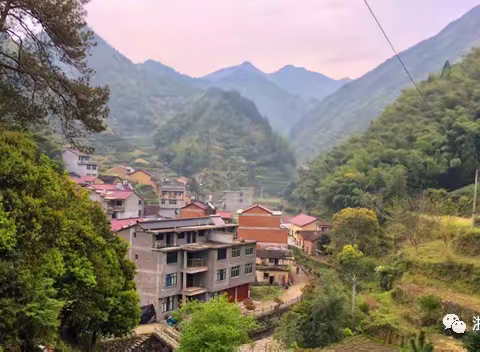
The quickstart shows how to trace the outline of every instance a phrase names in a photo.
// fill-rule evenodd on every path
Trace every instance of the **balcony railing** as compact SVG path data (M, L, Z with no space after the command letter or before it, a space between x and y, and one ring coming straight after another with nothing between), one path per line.
M201 267L204 266L204 259L198 258L200 259L187 259L187 268Z

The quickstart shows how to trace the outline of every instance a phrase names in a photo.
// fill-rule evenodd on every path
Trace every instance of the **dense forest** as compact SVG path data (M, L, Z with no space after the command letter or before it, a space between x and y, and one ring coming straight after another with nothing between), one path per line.
M400 95L403 89L412 85L396 57L393 57L364 75L339 89L316 105L293 126L291 135L297 156L303 160L312 159L319 151L323 152L327 151L353 134L367 129L371 121L375 120L382 112L390 104ZM455 63L459 60L480 42L480 7L476 7L457 20L449 24L438 34L399 54L415 80L425 80L430 73L440 71L446 60Z
M426 188L443 188L450 191L472 183L475 169L478 165L480 148L480 50L474 50L462 62L451 66L447 62L441 74L433 75L418 85L428 103L428 107L415 89L408 89L392 104L383 113L370 127L365 133L351 138L328 153L317 158L303 171L298 185L290 195L291 199L309 209L337 211L343 208L363 206L371 208L381 207L385 202L399 196L417 193Z
M172 169L188 177L195 176L206 190L228 189L240 186L263 186L270 194L279 194L293 176L295 161L293 153L284 139L273 131L267 119L261 116L254 103L235 92L226 92L216 88L212 88L189 104L166 124L157 131L154 138L155 144L160 153L159 159Z

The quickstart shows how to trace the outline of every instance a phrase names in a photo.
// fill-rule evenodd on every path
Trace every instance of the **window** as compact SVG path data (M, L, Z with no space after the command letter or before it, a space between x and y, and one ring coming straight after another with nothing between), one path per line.
M161 201L161 204L165 204L165 200L163 198Z
M141 217L142 215L142 211L140 210L138 210L138 217Z
M198 233L199 236L202 237L205 235L205 230L200 230Z
M157 237L157 241L163 241L164 237L164 234L158 234Z
M173 301L174 296L170 296L163 299L162 308L162 312L165 312L173 310L173 306L174 300Z
M116 219L117 217L117 213L116 212L112 212L111 217L113 218L111 219Z
M135 231L133 234L133 238L136 238L137 235Z
M251 263L247 264L245 264L245 275L252 274L253 270L253 264Z
M135 259L138 260L138 254L135 254Z
M142 205L142 200L138 200L138 205Z
M183 233L178 233L178 239L184 239L185 237L185 233L181 232Z
M226 269L219 269L221 270L217 270L217 281L222 281L226 279Z
M235 265L237 266L232 266L231 269L231 278L239 277L240 273L240 265Z
M240 256L240 252L241 248L239 247L233 247L232 250L232 257L238 257Z
M115 206L122 206L122 201L120 200L116 200L115 202Z
M227 249L225 248L223 249L218 249L217 252L217 260L223 260L227 258Z
M239 193L240 197L243 197L243 192L241 192Z
M176 286L177 284L177 273L171 273L166 275L166 287Z
M253 247L245 247L245 255L252 255L253 253Z
M173 200L169 200L169 204L173 204L171 205L177 204L177 202L174 198Z
M96 165L92 165L92 170L96 170L97 168L97 166Z
M178 259L178 252L169 252L171 253L167 253L167 264L170 264L177 263Z
M86 170L91 170L91 166L93 165L87 164L86 168L88 169Z
M264 280L265 279L268 279L269 277L269 275L266 271L263 275Z
M273 258L269 258L269 263L275 263L275 259Z

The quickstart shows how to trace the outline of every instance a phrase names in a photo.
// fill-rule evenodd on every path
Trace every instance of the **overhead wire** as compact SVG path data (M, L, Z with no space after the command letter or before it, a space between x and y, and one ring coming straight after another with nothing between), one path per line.
M383 27L380 23L377 17L373 11L367 0L363 0L368 9L384 36L398 60L408 76L410 80L419 94L425 105L434 118L438 120L436 115L427 101L424 95L419 88L406 66L395 48L393 44L386 33Z

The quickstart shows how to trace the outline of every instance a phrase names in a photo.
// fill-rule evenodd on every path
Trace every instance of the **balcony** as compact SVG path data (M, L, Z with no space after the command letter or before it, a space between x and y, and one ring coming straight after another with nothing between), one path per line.
M208 271L208 267L205 259L201 258L189 258L191 259L187 259L187 264L185 268L183 268L183 272L186 272L187 274L191 274Z
M124 212L125 210L125 206L123 205L119 206L117 205L113 206L109 205L107 207L107 211L110 212L114 212L112 211L119 212Z
M256 264L256 270L263 271L289 271L290 267L289 265L280 264L274 265L276 264Z
M182 290L182 294L183 294L186 296L193 296L201 294L207 292L207 289L203 287L197 286L191 286L187 287Z

